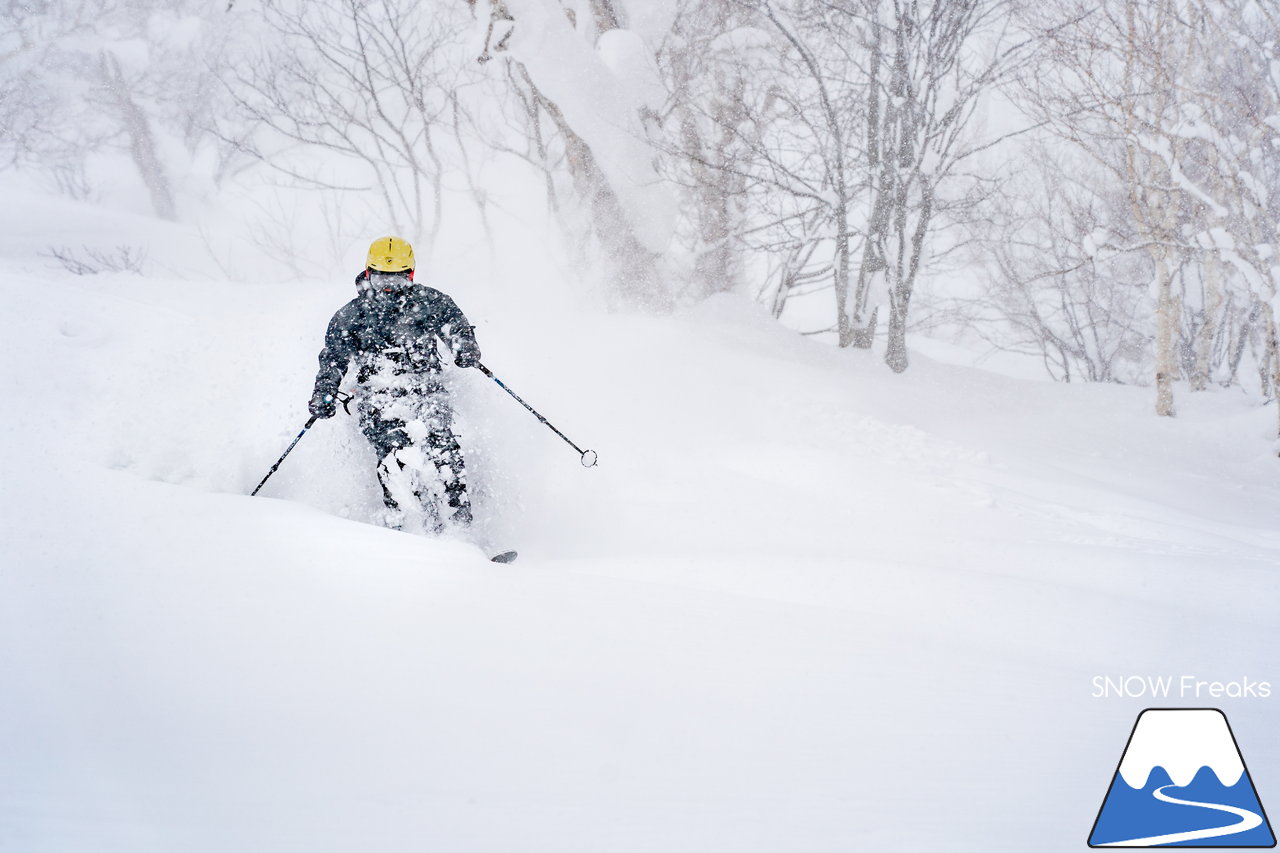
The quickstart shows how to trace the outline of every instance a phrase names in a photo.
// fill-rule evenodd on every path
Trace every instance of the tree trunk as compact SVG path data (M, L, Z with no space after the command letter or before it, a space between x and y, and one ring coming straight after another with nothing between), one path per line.
M527 71L521 67L521 75L531 87L531 91L565 139L567 160L574 185L591 210L594 230L614 269L614 284L613 295L623 301L654 310L664 310L670 307L670 296L657 277L659 256L644 246L636 236L626 213L586 142L573 130L556 104L543 96Z
M1210 251L1206 257L1202 269L1204 292L1203 321L1197 332L1195 359L1195 367L1190 380L1191 391L1205 391L1211 380L1213 352L1224 298L1221 280L1221 267L1216 251Z
M591 10L599 33L621 28L622 22L612 0L590 0Z
M909 301L909 294L899 294L897 298L891 299L887 346L885 357L886 364L896 373L902 373L909 367L908 353L905 338L907 311L907 305Z
M736 123L734 104L741 100L742 83L738 80L734 94L717 97L714 106L714 125L722 130L709 144L704 144L693 115L686 115L682 129L685 147L696 155L693 165L694 182L693 197L695 208L692 214L697 231L697 253L693 273L698 295L702 297L738 291L740 285L742 261L733 241L740 228L739 199L744 190L744 180L725 166L730 165L735 135L732 129Z
M1265 318L1264 324L1265 334L1265 342L1262 372L1264 380L1264 394L1268 394L1273 402L1277 403L1278 418L1280 415L1280 335L1278 335L1274 309L1270 305L1264 306ZM1280 423L1277 423L1277 438L1280 438Z
M1157 323L1155 346L1156 350L1156 415L1172 418L1176 414L1174 402L1173 382L1177 372L1175 343L1178 320L1178 301L1173 295L1172 280L1164 250L1157 250L1156 271L1158 292L1156 309Z
M114 56L105 52L100 55L100 68L103 84L111 101L117 107L124 130L128 139L131 157L148 192L154 212L163 219L172 221L176 219L176 207L167 175L156 150L154 135L148 118L132 97L118 61Z
M873 201L853 299L852 318L853 331L851 345L868 350L873 345L878 311L873 311L869 320L864 322L864 314L868 305L871 287L875 275L886 267L884 252L884 233L888 215L885 179L893 174L884 172L881 146L883 139L880 81L880 72L883 59L880 29L877 22L870 27L871 43L869 59L869 78L865 121L867 170Z
M835 244L834 275L838 337L838 346L847 348L853 341L853 331L848 308L849 294L849 268L848 203L842 198L837 201L836 218L837 231Z
M567 166L576 192L588 210L591 219L590 231L596 238L611 267L610 286L605 295L613 307L629 304L652 310L668 310L673 298L659 271L662 255L645 245L638 231L642 224L634 220L586 138L573 127L561 106L538 86L528 66L514 54L509 59L530 88L532 96L564 138ZM621 26L624 20L613 0L592 0L589 5L598 36ZM502 3L492 5L494 20L512 21L512 17ZM562 8L571 27L575 25L572 10Z

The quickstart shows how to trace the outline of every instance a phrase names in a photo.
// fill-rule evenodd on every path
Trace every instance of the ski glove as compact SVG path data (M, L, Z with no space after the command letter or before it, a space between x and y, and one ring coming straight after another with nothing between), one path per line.
M461 368L467 368L474 367L480 364L481 356L480 349L474 340L464 340L459 344L455 359L455 364Z
M309 403L308 407L310 414L318 418L328 418L333 417L336 413L337 402L332 394L316 391Z

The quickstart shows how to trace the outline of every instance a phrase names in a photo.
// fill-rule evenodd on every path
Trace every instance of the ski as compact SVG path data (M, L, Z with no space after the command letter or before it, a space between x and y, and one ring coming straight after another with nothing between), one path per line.
M499 553L490 557L491 562L507 564L514 562L517 558L518 552L514 550L507 550Z

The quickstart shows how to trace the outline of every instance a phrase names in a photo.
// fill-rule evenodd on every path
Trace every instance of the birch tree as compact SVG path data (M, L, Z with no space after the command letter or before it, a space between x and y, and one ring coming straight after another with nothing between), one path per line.
M1188 101L1175 131L1187 139L1191 154L1187 177L1206 197L1200 210L1204 221L1194 237L1203 259L1203 275L1218 300L1225 301L1238 289L1247 293L1261 322L1265 346L1258 363L1266 396L1280 398L1280 344L1277 332L1277 297L1280 287L1280 167L1276 155L1280 148L1280 15L1271 5L1247 0L1227 0L1221 3L1195 2L1190 9L1199 40L1205 47L1184 100ZM1197 374L1203 374L1213 351L1212 341L1222 337L1206 329L1196 344Z
M1277 382L1271 254L1275 243L1275 171L1268 150L1276 144L1276 14L1266 4L1243 1L1226 4L1176 0L1132 4L1119 1L1065 6L1066 22L1046 11L1031 15L1044 29L1051 52L1025 86L1026 98L1059 135L1078 144L1124 190L1135 237L1128 249L1145 253L1152 263L1156 414L1175 415L1174 380L1184 372L1195 390L1207 388L1223 337L1242 338L1240 330L1223 332L1224 324L1258 317L1267 331L1263 368L1272 394ZM1268 307L1263 312L1241 309L1249 292Z

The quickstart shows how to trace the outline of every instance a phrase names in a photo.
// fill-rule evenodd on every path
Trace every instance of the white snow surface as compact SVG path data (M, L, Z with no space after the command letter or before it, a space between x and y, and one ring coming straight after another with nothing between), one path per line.
M1155 419L1149 389L1030 382L914 355L911 370L896 377L872 353L839 351L776 326L759 307L724 297L668 318L576 313L566 306L509 308L466 279L437 280L473 318L489 367L579 444L599 451L600 467L583 470L573 452L476 371L456 372L461 427L486 535L522 553L514 566L489 564L475 547L381 529L371 454L346 416L316 424L258 498L246 496L302 425L325 322L350 295L350 270L306 283L194 281L120 274L71 278L28 258L0 260L5 416L0 421L0 849L24 853L185 851L1073 851L1081 848L1143 699L1092 699L1093 675L1190 673L1203 678L1277 681L1280 464L1272 453L1273 410L1234 389L1179 397L1179 419ZM1223 700L1262 796L1280 788L1274 699Z
M1213 709L1152 709L1144 712L1139 719L1118 771L1131 788L1144 788L1151 772L1157 766L1164 767L1176 787L1188 786L1202 767L1209 767L1223 785L1230 787L1238 782L1245 769L1225 718L1221 712Z

